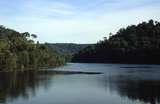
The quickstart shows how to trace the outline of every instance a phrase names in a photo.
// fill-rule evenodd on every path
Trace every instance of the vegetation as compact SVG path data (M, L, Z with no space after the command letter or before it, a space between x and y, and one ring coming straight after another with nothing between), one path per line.
M21 71L27 68L33 68L44 67L57 66L63 64L65 60L64 59L64 58L57 53L50 51L50 50L46 45L42 45L38 43L40 42L34 43L33 38L34 38L38 37L34 34L29 34L28 32L22 33L20 33L14 30L3 27L5 26L0 26L0 71L14 71L21 70Z
M113 63L129 63L148 64L160 64L160 23L156 21L150 20L148 21L150 22L143 22L137 25L133 25L129 26L126 28L122 28L115 34L110 33L109 35L110 35L109 39L105 38L101 41L97 43L97 44L93 46L89 46L81 51L73 57L73 62L94 62Z
M47 45L54 53L55 51L59 53L65 57L67 61L71 61L72 56L77 53L81 50L85 48L90 45L92 44L80 44L66 43L54 43L56 44L51 43L47 43Z

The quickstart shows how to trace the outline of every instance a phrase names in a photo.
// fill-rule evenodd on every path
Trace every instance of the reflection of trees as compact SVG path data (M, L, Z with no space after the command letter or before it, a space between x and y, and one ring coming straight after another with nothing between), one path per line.
M39 86L44 86L42 87L47 88L49 85L49 77L42 75L41 76L39 75L35 72L26 72L24 73L19 74L15 73L0 73L0 102L4 102L8 99L10 100L14 100L18 98L18 97L22 97L26 99L30 97L30 96L34 96L36 93L37 88L41 87Z
M107 80L107 84L110 89L110 90L115 91L117 91L120 96L127 96L129 99L134 100L138 100L148 103L152 104L156 104L160 102L160 80L136 80L132 79L128 80L124 78L125 79L119 78L114 78L116 79L109 78L109 80Z

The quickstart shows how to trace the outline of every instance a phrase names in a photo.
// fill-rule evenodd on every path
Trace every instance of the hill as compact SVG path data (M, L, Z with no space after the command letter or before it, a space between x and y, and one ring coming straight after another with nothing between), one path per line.
M109 36L110 35L109 39L105 38L101 41L100 41L96 44L83 49L78 54L74 55L73 59L71 60L74 62L82 62L109 63L127 63L146 64L160 64L160 23L156 21L150 20L147 22L143 22L137 25L132 25L125 28L122 28L115 34L110 33Z
M73 55L76 54L81 50L85 48L90 45L92 44L81 44L67 43L47 43L46 45L52 50L57 52L63 55L68 59L66 60L70 60Z

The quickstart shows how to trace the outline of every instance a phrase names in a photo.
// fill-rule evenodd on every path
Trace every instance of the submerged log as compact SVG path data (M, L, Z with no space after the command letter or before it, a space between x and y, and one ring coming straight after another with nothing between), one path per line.
M98 72L89 72L75 71L65 71L51 70L39 70L38 73L41 74L66 74L64 75L71 74L102 74L104 73Z

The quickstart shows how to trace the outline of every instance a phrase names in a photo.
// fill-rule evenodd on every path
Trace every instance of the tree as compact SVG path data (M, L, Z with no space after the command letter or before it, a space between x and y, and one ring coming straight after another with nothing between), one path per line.
M0 26L0 70L7 71L13 71L13 70L17 71L17 70L19 71L23 69L35 68L42 67L51 67L49 66L55 67L56 64L60 65L64 64L63 60L60 61L60 60L56 58L59 57L63 58L62 56L57 53L53 52L53 54L45 44L43 45L39 43L37 44L35 44L33 40L28 37L33 36L31 37L36 38L38 37L34 34L31 34L27 32L21 33L18 32L14 30L7 28L3 27L5 26ZM53 63L53 64L50 63L54 62ZM53 60L55 61L50 61ZM41 56L42 54L42 58ZM59 64L60 63L62 64Z
M96 62L115 63L125 63L152 64L160 64L160 23L156 21L155 23L153 20L149 20L148 22L143 22L137 25L133 25L129 26L126 28L121 28L115 35L109 34L109 39L106 39L106 38L102 41L100 41L96 44L93 46L96 48L92 49L89 47L86 48L82 50L77 54L73 57L73 61L76 62Z
M34 38L37 38L37 35L33 34L30 35Z

